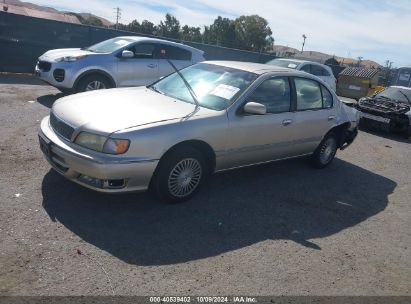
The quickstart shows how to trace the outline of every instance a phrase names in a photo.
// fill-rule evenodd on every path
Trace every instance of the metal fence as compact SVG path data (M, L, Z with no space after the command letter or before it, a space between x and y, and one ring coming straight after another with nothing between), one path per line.
M49 49L64 48L83 47L88 46L107 39L121 35L133 35L148 36L142 34L99 27L75 24L31 17L8 13L0 12L0 72L33 72L38 57ZM211 60L226 60L247 61L264 63L276 57L270 54L253 52L210 45L192 42L183 42L186 44L204 51L206 59Z

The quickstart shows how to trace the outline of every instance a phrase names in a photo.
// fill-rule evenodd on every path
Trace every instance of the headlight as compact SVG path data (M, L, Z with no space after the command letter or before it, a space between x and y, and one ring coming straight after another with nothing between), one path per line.
M75 138L75 143L79 145L92 150L109 154L123 154L128 150L130 142L129 140L108 138L108 137L90 133L86 132L82 132Z
M67 56L56 59L57 62L62 62L60 61L68 62L72 62L77 61L86 57L86 55L81 55L79 56Z
M107 137L90 133L86 132L82 132L75 138L75 143L79 145L95 151L102 152L103 150L104 145L107 140Z
M108 138L104 145L103 149L103 153L114 154L122 154L126 152L128 150L130 142L129 140L121 139L116 139Z

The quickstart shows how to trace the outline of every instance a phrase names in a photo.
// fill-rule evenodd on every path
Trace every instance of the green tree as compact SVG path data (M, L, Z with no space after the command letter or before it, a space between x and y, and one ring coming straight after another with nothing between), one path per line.
M248 50L257 51L261 51L263 50L272 43L272 32L268 24L267 20L257 15L253 15L249 16L241 16L235 20L235 28L236 46Z
M235 24L234 20L231 20L227 18L223 18L219 15L210 26L205 26L203 36L203 42L213 44L229 47L233 47L235 42Z
M202 42L202 38L201 31L200 27L190 27L187 25L186 25L182 27L181 38L185 41Z
M126 29L129 31L135 32L137 33L141 32L141 26L139 22L136 19L134 20L127 25Z
M161 36L171 38L179 39L180 37L180 23L177 19L177 18L172 15L168 13L167 13L165 17L165 22L161 21L159 25L158 26L158 35Z
M155 25L151 22L147 20L143 20L141 24L140 29L141 33L151 35L156 35L157 33L157 29Z

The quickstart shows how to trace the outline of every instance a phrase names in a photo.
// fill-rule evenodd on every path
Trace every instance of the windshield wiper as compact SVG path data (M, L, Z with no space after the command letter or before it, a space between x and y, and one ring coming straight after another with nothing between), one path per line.
M153 85L149 85L145 87L152 90L153 90L153 91L158 93L164 95L164 92L163 92L159 90Z
M171 61L170 59L166 58L165 58L167 61L172 67L175 71L180 77L183 81L189 92L196 106L197 107L201 106L200 105L195 93L191 86L187 81L183 75L181 73L175 66Z
M407 100L410 105L411 105L410 99L408 97L405 93L400 90L399 91Z

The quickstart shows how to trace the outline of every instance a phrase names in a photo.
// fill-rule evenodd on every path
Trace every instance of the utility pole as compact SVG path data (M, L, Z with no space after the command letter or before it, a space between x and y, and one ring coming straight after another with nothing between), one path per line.
M116 23L115 28L118 29L118 24L119 20L121 17L121 9L118 7L115 8L116 12Z
M361 63L363 58L364 57L360 56L358 58L358 67L362 66L361 65Z
M304 33L302 36L303 38L303 40L301 52L302 54L304 49L306 38L307 40L307 37Z

